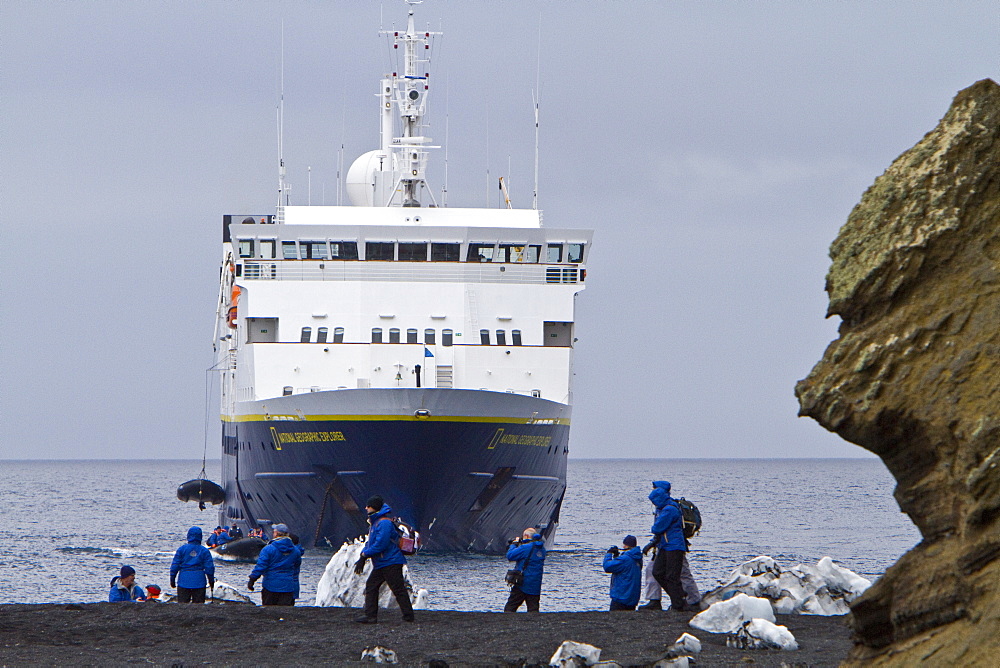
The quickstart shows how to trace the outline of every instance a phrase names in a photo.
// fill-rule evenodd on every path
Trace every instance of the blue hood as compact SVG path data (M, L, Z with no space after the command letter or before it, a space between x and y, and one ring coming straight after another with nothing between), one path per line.
M202 531L200 527L194 526L188 530L187 535L187 541L190 543L196 543L201 544L203 536Z
M386 517L390 515L392 511L391 507L384 502L382 508L378 511L369 515L369 518L372 524L379 519Z
M296 548L290 537L285 536L274 540L269 544L276 548L282 555L286 555L296 549Z
M653 503L656 508L662 508L669 502L670 498L671 483L664 481L653 481L653 489L648 496L649 500Z

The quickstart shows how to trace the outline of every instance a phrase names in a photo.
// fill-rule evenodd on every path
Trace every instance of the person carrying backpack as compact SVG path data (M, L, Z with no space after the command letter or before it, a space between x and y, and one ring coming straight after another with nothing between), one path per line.
M367 559L372 559L373 569L366 580L364 614L354 619L355 622L370 624L377 623L379 591L383 583L387 584L394 595L402 613L403 621L414 622L414 614L411 601L406 587L402 569L406 563L406 559L398 545L400 534L391 518L392 509L385 503L381 496L375 495L366 502L366 509L370 526L368 538L354 569L356 575L362 575Z
M651 540L643 549L643 554L648 554L653 548L657 550L653 568L653 576L671 599L671 610L683 612L695 609L688 606L680 577L683 562L687 549L687 542L684 535L682 514L680 508L670 495L671 484L666 481L653 481L653 488L648 497L656 508L656 514L651 530L653 535Z

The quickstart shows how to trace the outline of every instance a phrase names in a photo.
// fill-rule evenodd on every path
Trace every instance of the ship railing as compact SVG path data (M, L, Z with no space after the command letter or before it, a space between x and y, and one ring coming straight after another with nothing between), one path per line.
M430 263L280 260L255 262L244 261L241 267L241 279L246 280L342 281L435 282L472 283L555 284L577 283L582 281L584 271L577 265L465 263Z

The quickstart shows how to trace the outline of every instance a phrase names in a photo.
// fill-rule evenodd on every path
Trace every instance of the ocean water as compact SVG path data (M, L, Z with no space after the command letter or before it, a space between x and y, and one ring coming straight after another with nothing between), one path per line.
M644 545L653 516L647 496L651 480L670 480L674 495L695 501L703 516L703 532L692 540L689 562L703 592L721 582L742 561L766 553L788 567L827 556L872 581L919 540L919 533L892 499L894 480L879 460L569 460L568 490L554 547L546 558L542 603L543 612L606 609L609 578L599 565L607 548L632 532ZM201 461L2 461L7 483L0 491L0 603L88 602L106 600L110 580L124 562L136 567L138 583L168 587L170 560L191 525L200 525L206 534L219 523L216 511L176 500L176 485L199 475ZM509 565L502 556L421 554L409 559L413 583L429 590L431 609L501 610L507 594L502 578ZM302 563L300 604L312 605L320 576L334 550L308 549ZM244 588L252 564L217 562L216 579ZM219 462L208 462L209 478L219 480Z

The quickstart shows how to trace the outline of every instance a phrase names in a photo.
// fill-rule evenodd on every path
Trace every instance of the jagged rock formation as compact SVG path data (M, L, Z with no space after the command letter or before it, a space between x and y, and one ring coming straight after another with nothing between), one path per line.
M892 164L866 192L833 242L826 288L830 298L828 314L842 317L839 335L809 375L796 386L801 415L812 417L826 428L880 456L898 482L894 497L920 530L923 539L851 606L856 644L849 661L890 665L995 665L1000 647L1000 85L985 79L960 92L938 126Z

